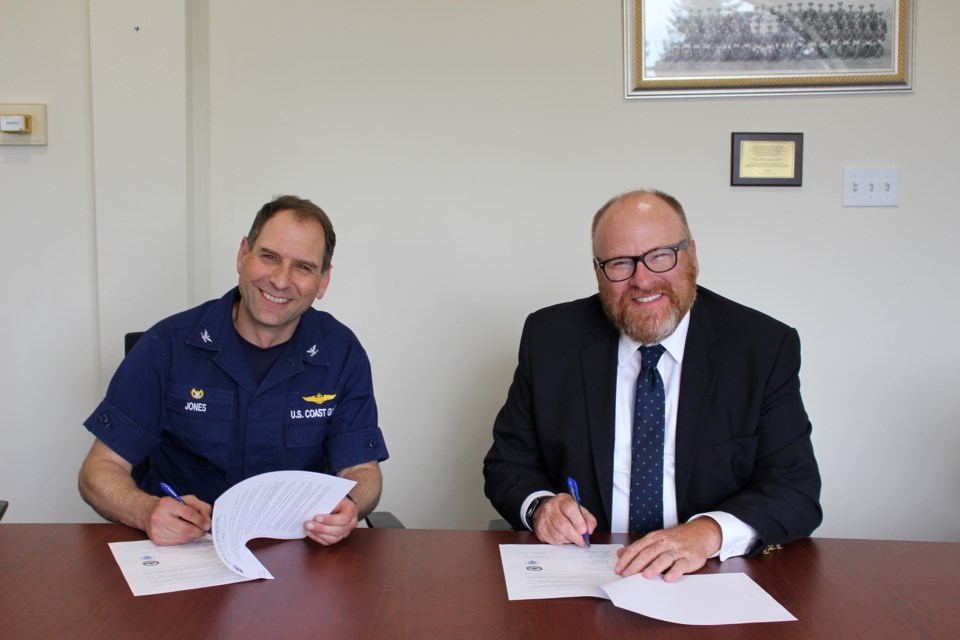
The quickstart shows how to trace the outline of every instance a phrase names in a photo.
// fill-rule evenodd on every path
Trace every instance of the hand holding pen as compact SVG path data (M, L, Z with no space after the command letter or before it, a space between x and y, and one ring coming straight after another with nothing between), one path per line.
M597 525L596 519L586 507L581 507L573 493L579 494L579 489L566 493L559 493L542 501L535 511L530 524L538 540L552 545L574 544L585 547L590 543L589 534L594 531Z
M583 511L578 486L574 478L568 477L567 481L570 492L576 503L581 516L583 518ZM590 539L589 532L583 534L583 539L587 547L590 548Z
M211 506L193 495L182 497L168 484L160 482L160 488L176 502L165 499L155 500L144 529L154 543L160 545L172 545L181 544L203 536L212 526L211 518L212 512Z

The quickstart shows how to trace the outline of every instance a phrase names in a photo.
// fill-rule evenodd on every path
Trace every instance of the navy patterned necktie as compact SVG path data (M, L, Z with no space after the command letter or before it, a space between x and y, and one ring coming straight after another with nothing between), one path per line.
M659 360L664 351L664 346L658 345L639 347L641 355L641 369L638 376L632 438L632 456L629 513L629 533L642 535L663 528L663 498L662 494L665 417L665 392L662 378L656 367Z

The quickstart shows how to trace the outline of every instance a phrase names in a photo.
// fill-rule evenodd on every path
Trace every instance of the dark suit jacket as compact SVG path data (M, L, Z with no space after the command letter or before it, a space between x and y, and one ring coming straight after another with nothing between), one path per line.
M809 535L822 521L819 497L821 482L810 438L811 427L799 393L800 343L797 331L767 316L699 287L692 309L681 374L676 439L676 492L680 522L702 511L726 511L757 529L762 545L780 544ZM599 532L609 531L611 514L618 331L605 315L598 295L543 309L527 317L519 349L519 362L507 399L494 423L494 442L484 461L485 491L495 508L515 528L524 529L519 511L524 499L537 490L566 491L566 477L573 476L578 482L583 505L597 517Z

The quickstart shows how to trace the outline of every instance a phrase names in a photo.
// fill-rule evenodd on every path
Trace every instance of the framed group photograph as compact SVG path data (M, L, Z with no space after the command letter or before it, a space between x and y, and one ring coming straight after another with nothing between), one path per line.
M627 98L744 95L785 95L810 92L831 93L911 91L913 15L915 0L858 0L854 2L800 2L793 0L624 0L624 49Z

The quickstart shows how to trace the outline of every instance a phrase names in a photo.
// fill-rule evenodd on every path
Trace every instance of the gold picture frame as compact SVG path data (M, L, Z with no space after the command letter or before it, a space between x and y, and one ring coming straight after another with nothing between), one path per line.
M895 92L912 90L912 55L915 0L859 0L855 2L797 2L793 0L624 0L624 60L627 98L736 96L741 95L786 95L806 93Z

